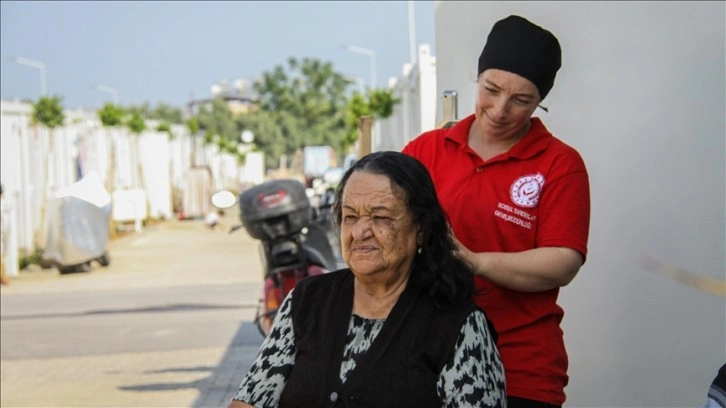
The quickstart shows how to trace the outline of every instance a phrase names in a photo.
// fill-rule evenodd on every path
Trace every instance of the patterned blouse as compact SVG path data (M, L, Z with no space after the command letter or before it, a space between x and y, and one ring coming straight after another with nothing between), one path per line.
M488 331L484 315L480 310L476 310L469 315L461 329L452 358L441 371L437 384L437 392L443 408L466 407L506 407L505 382L503 370L498 352ZM277 407L288 376L294 364L296 351L292 320L290 313L292 290L283 302L275 318L272 330L263 343L255 361L241 383L239 390L234 399L245 402L258 408L270 408ZM340 377L343 382L366 352L383 326L385 319L368 319L352 314L349 325Z

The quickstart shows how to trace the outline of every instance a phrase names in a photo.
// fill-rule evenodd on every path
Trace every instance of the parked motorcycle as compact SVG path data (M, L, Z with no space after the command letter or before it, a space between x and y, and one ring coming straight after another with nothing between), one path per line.
M330 192L319 201L319 205L312 206L304 185L297 180L285 179L268 181L245 191L240 194L239 199L241 224L231 228L230 233L244 227L251 237L261 241L261 253L264 275L263 291L254 320L259 331L265 337L269 334L274 317L283 300L301 279L345 267L340 254L339 238L332 220L332 201Z

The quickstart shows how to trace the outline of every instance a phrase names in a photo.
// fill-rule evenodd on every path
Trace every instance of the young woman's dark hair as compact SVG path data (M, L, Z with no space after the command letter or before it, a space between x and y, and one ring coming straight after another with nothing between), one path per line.
M393 192L405 202L421 237L420 246L415 257L410 282L427 288L437 306L442 307L470 300L473 288L472 271L455 253L455 247L450 235L446 216L438 200L432 180L426 168L416 158L394 151L382 151L368 154L355 163L344 175L337 190L334 208L335 222L340 225L342 217L340 203L347 181L352 174L357 171L386 176L390 180Z

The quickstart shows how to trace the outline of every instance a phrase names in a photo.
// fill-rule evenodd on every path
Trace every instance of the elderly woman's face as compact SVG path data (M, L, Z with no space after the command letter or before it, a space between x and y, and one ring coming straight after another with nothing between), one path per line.
M477 82L478 90L475 111L477 121L483 132L487 135L495 137L505 137L517 134L526 125L541 99L537 87L529 80L516 74L507 71L496 69L488 69L480 75Z
M403 199L394 194L389 177L357 170L349 178L342 194L341 205L342 216L340 229L341 233L342 251L344 259L356 276L362 277L377 274L389 274L383 279L394 278L409 273L417 246L417 229L412 220L411 215Z

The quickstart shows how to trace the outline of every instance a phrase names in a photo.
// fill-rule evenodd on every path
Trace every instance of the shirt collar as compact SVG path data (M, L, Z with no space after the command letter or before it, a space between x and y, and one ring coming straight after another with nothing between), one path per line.
M549 144L552 137L551 133L545 127L540 118L536 117L531 117L531 127L518 143L513 146L506 154L506 158L528 159L546 149ZM468 146L468 140L469 130L475 119L475 115L471 114L457 123L446 131L445 138L456 143L461 147Z

